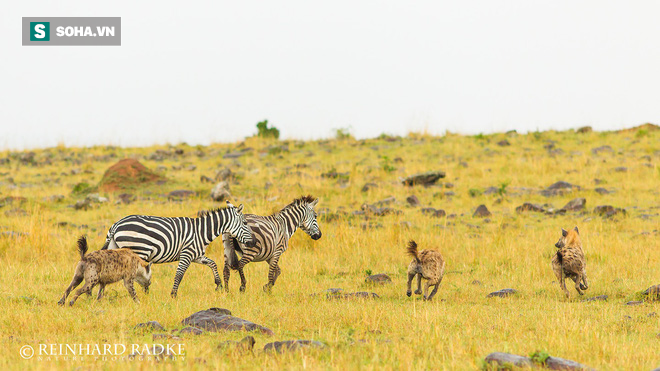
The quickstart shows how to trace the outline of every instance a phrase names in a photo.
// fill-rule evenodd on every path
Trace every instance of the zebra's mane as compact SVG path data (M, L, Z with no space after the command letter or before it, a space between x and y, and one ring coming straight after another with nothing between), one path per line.
M316 200L315 196L309 195L305 195L307 196L302 196L293 200L292 202L273 214L271 215L274 216L292 207L305 204L310 203Z
M204 210L198 211L197 216L197 218L203 218L214 214L226 209L226 208L227 207L223 208L218 207L218 208L208 210Z

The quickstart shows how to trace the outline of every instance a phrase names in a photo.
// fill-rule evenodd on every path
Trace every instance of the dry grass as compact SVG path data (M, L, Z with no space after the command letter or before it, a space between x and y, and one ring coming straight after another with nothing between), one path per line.
M57 148L35 151L37 164L50 159L51 165L21 165L16 153L0 153L0 158L13 157L9 164L0 165L0 197L19 196L28 200L0 208L0 230L26 233L18 237L0 236L0 303L2 307L0 369L105 368L151 368L152 362L90 360L81 361L22 359L18 353L22 345L81 343L154 343L150 334L137 333L131 328L138 323L155 319L170 330L191 313L211 307L229 308L235 315L272 328L276 336L255 335L258 350L268 341L311 338L328 344L328 351L295 352L276 356L256 353L245 357L215 349L221 341L241 339L243 333L214 333L185 337L186 360L164 363L163 368L187 367L293 369L476 369L489 352L500 351L526 355L539 350L601 369L647 370L659 366L660 304L624 305L640 291L660 281L659 215L643 220L641 214L660 214L660 133L655 131L577 134L571 131L469 137L450 134L440 137L416 134L391 142L384 139L278 143L252 139L242 143L195 148L179 144L185 155L158 162L146 158L152 151L169 147L133 148ZM135 305L120 284L109 286L102 302L82 297L73 308L60 308L55 304L69 283L78 258L74 243L79 235L87 234L92 250L100 247L111 223L130 213L193 217L198 210L216 206L208 196L212 184L199 182L201 174L213 177L216 170L227 166L240 175L239 184L232 184L232 192L250 213L269 214L304 193L321 197L319 208L349 213L331 221L320 220L324 238L314 242L299 230L280 262L283 271L270 296L260 291L267 278L267 264L255 263L247 266L248 290L240 295L238 273L232 272L231 293L215 292L211 270L194 264L184 276L177 301L169 297L176 264L155 266L150 295L137 291L142 304ZM81 212L69 207L82 197L70 193L79 181L95 185L109 166L124 157L135 157L152 170L162 165L169 182L161 187L132 191L140 200L129 205L115 204L117 194L101 194L111 201ZM570 228L578 224L585 249L590 286L586 296L609 295L608 302L581 302L572 288L570 301L563 298L549 264L561 227ZM422 248L439 248L447 262L447 273L433 303L405 296L405 242L413 237ZM513 209L524 202L551 203L556 209L578 196L587 198L587 212L554 216L532 213L517 214ZM400 186L399 177L437 168L445 171L454 188ZM373 202L393 195L402 214L368 219L350 214L366 202ZM350 291L374 291L381 297L376 300L335 301L309 295L335 286ZM542 189L561 179L582 186L582 190L566 195L547 198L536 193L526 194L519 188ZM443 209L456 217L435 219L406 204L405 197L414 193L423 205ZM603 204L627 208L627 216L606 220L591 214L593 207ZM394 284L370 288L364 284L365 271L390 274ZM193 189L200 195L178 203L163 196L173 189ZM468 190L504 185L506 193L471 197ZM319 175L332 169L349 174L345 187ZM511 298L485 298L489 292L510 287L520 292ZM489 222L471 216L477 205L486 204L493 214ZM222 243L216 240L207 252L219 265L223 264ZM236 160L221 158L224 153L247 147L255 148ZM593 191L595 178L607 181L601 186L617 192L603 196ZM553 140L564 153L552 155L543 147ZM611 145L615 153L592 154L591 148ZM365 182L379 183L379 188L361 193ZM267 147L288 144L288 151L281 152ZM51 195L65 195L61 202L48 201ZM506 138L512 146L500 147L495 143ZM617 166L628 166L628 172L613 172ZM372 223L365 231L361 223Z

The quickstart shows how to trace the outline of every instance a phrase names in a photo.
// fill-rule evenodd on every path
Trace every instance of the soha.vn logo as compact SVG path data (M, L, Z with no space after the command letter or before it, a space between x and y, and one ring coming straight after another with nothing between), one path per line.
M30 22L30 41L50 41L50 22Z

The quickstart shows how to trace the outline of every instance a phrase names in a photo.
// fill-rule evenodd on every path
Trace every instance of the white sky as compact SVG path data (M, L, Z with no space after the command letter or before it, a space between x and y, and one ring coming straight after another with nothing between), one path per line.
M646 122L660 123L660 2L654 1L397 1L156 1L30 1L6 2L0 15L0 149L92 144L139 145L186 142L190 144L236 141L255 132L255 123L266 118L281 130L282 137L307 139L332 136L332 129L349 127L356 137L374 137L381 133L404 134L410 131L477 133L511 130L562 129L590 125L599 130L634 126ZM122 16L122 47L21 47L21 20L22 16Z

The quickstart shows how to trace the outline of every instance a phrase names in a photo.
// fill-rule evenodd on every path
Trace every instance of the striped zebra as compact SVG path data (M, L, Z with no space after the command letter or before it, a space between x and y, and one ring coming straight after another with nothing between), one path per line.
M245 265L251 262L267 261L269 265L268 283L263 287L266 292L270 291L281 271L278 262L281 255L287 250L289 240L298 227L304 231L314 240L318 240L322 234L316 219L317 215L314 209L319 200L311 196L304 196L295 200L278 212L269 216L262 216L250 214L245 215L247 222L253 233L256 244L253 248L224 233L223 241L225 256L224 274L225 290L230 290L228 285L230 274L230 269L238 270L241 280L240 292L245 291L246 281L243 269ZM238 259L237 253L241 255L241 260Z
M254 246L255 242L242 211L243 205L235 207L227 201L227 207L213 210L200 212L197 218L179 217L162 217L138 215L132 215L125 217L117 222L109 229L103 249L130 248L145 261L158 264L179 261L171 294L174 299L177 295L178 287L191 262L203 264L211 268L216 284L216 290L222 287L216 263L205 255L206 248L216 238L222 234L230 234L248 246Z

